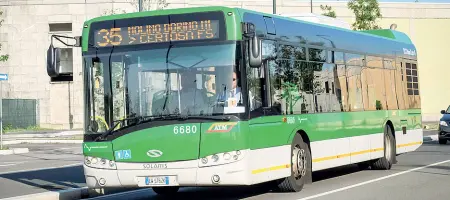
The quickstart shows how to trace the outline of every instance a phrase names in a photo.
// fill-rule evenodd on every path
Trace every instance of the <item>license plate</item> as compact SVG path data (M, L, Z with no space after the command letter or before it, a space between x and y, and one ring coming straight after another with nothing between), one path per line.
M169 177L145 177L145 185L169 185Z
M158 186L169 186L178 185L177 182L176 176L150 176L148 177L138 177L138 185L139 187Z

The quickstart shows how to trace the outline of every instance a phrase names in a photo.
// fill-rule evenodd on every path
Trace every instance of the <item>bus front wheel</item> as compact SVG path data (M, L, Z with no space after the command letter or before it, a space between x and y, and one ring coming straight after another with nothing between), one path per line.
M375 161L372 165L372 169L384 170L388 170L391 169L392 165L394 162L396 154L396 148L395 139L393 135L391 127L387 124L385 128L384 139L384 156Z
M311 153L308 144L305 143L301 135L297 134L294 138L291 147L291 175L279 181L278 185L278 189L282 192L298 192L302 190L304 185L307 181L307 180L311 175Z

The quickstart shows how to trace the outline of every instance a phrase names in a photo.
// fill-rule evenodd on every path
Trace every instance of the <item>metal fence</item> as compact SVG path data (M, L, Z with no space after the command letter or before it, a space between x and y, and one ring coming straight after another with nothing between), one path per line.
M38 103L36 99L3 99L2 103L3 121L3 126L10 128L25 128L37 125L37 114L38 116L37 107L37 103Z

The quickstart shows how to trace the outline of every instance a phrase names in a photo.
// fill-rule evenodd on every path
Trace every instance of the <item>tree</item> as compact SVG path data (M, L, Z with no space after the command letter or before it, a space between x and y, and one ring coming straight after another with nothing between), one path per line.
M348 3L348 7L354 12L356 21L352 24L354 30L365 30L380 29L376 22L377 19L382 17L379 6L377 0L350 0Z
M105 9L102 14L102 16L111 15L117 14L121 14L128 13L124 10L119 8L115 9Z
M166 8L170 4L165 1L167 0L142 0L143 6L143 11L160 10ZM118 14L122 14L127 13L127 11L119 8L115 8L117 9L106 9L103 11L102 16L109 15ZM139 9L139 0L127 0L134 8L135 10L132 12L137 12Z
M321 10L324 12L322 15L334 18L336 18L336 14L334 10L333 10L331 6L325 5L326 6L320 5Z
M9 59L9 55L7 54L0 54L0 62L5 62ZM4 19L1 19L0 22L0 26L1 28L3 21L4 23ZM0 18L3 14L3 11L0 11ZM0 52L2 49L2 44L0 44Z
M158 10L159 10L166 8L169 4L165 1L167 0L142 0L142 3L143 11ZM139 0L129 0L132 5L135 6L136 10L137 12L139 8Z

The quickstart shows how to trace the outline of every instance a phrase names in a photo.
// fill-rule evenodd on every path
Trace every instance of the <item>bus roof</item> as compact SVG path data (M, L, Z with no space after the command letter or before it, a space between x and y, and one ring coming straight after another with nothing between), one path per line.
M152 16L176 14L183 14L199 12L221 11L225 13L235 13L233 17L224 15L228 18L233 18L234 22L227 22L227 28L237 29L235 25L231 26L229 23L239 23L244 20L245 13L251 13L260 16L265 16L298 23L308 25L311 27L321 27L322 30L330 30L330 33L335 33L341 35L346 35L346 37L354 36L364 40L368 39L373 41L370 43L376 43L376 41L386 41L382 42L388 45L392 44L403 45L408 48L416 49L409 37L404 33L389 29L358 31L348 29L335 26L307 21L286 16L283 16L260 12L246 9L221 6L206 6L204 7L198 7L180 8L160 10L129 13L97 17L85 22L84 25L83 35L88 35L90 24L94 22L111 20L122 19L127 19L139 17ZM234 36L229 38L240 39L240 34L234 35L237 30L230 30ZM88 38L87 37L82 39L84 40Z
M245 12L249 12L257 14L279 18L289 19L300 22L306 23L310 23L318 25L325 26L332 28L340 29L348 31L352 31L347 29L329 25L317 23L312 22L288 16L279 15L275 15L241 8L237 8L222 6L205 6L203 7L199 7L179 8L159 10L149 11L118 14L97 17L89 20L85 22L85 26L97 21L102 21L118 19L123 19L139 17L148 16L164 15L185 13L200 12L216 11L231 12L235 10L240 10ZM391 39L396 40L403 43L412 44L410 38L405 34L401 32L393 30L387 29L382 29L378 30L356 31L352 32L356 32L364 34L369 34L382 37Z
M407 44L413 44L409 37L405 34L401 32L389 29L370 30L366 30L360 31L351 30L337 26L333 26L326 24L317 23L292 17L289 16L277 15L266 13L259 12L257 11L240 8L236 8L237 10L241 10L241 12L247 12L260 15L269 16L273 18L276 18L289 20L313 25L327 27L325 28L337 29L341 31L351 32L357 34L379 37Z

